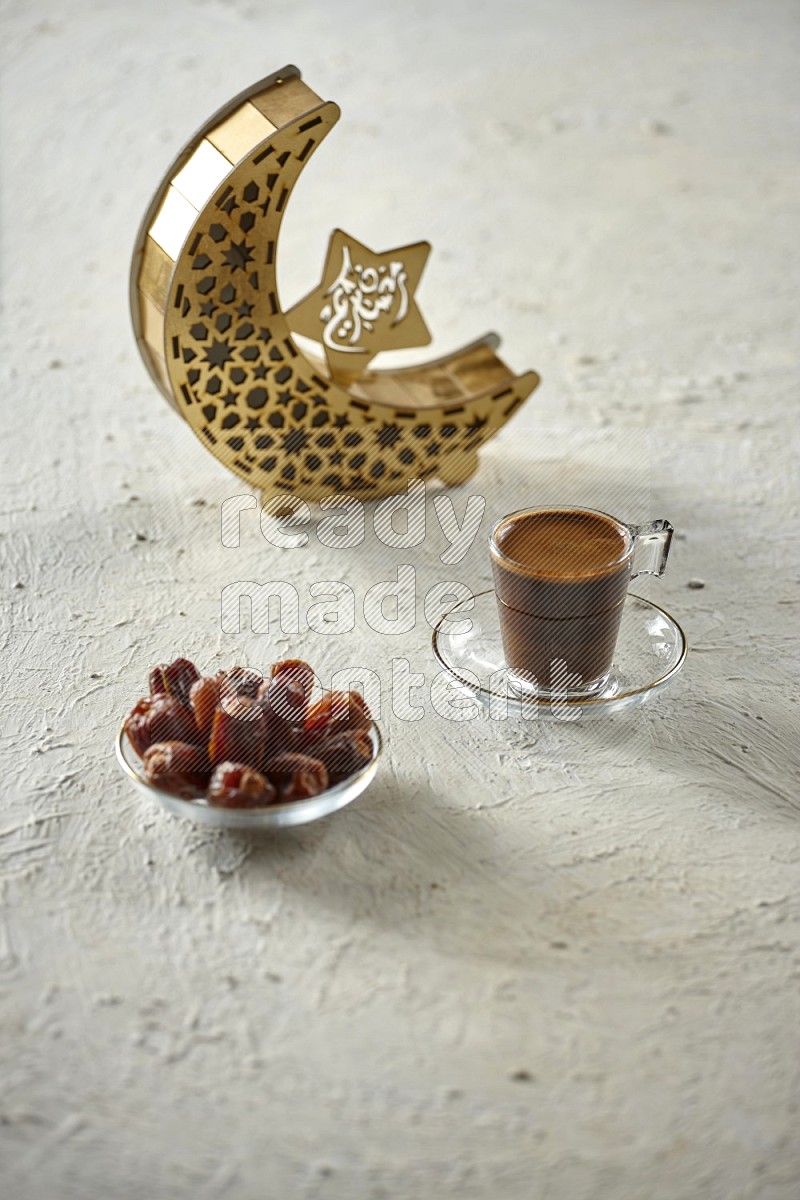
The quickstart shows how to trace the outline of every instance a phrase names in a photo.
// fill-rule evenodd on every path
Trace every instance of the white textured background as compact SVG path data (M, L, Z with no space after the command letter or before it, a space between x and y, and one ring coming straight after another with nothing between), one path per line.
M800 815L797 737L797 373L800 15L791 0L474 3L53 1L3 4L2 189L2 631L0 877L0 1192L9 1199L354 1200L383 1197L419 1200L793 1200L798 1194ZM316 545L280 555L249 525L239 551L219 545L219 503L240 490L155 393L136 354L127 313L127 267L137 224L162 171L194 128L233 93L291 60L344 114L293 196L280 251L287 304L316 282L328 229L338 224L379 248L427 236L435 245L419 298L443 351L495 326L513 366L539 369L544 385L484 454L480 473L459 492L487 495L487 519L529 501L572 498L635 520L668 515L680 531L667 578L646 590L684 621L693 649L682 679L652 707L603 726L525 729L385 719L389 753L375 785L354 808L318 825L262 842L199 831L149 809L121 780L110 750L116 721L141 692L148 664L182 650L202 664L271 661L288 644L220 633L219 590L234 579L348 579L359 596L407 556L368 544L343 559ZM358 659L382 670L398 654L433 677L423 619L399 644L369 633L301 642L322 672ZM434 528L416 560L421 588L446 577ZM482 545L457 570L470 583L487 577Z

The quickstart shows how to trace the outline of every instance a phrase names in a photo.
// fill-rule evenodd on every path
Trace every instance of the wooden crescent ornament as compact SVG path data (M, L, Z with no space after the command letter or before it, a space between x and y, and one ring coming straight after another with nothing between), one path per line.
M148 370L162 393L216 457L247 482L269 494L282 491L313 501L339 491L372 498L403 491L409 479L438 477L448 484L463 482L476 470L478 448L490 439L540 382L533 370L517 376L495 354L500 340L492 333L447 356L407 369L365 371L342 383L299 347L279 300L276 278L277 242L283 214L300 171L341 115L336 104L324 101L303 82L296 67L289 66L244 91L211 118L190 141L162 181L140 227L131 269L131 309L137 341Z

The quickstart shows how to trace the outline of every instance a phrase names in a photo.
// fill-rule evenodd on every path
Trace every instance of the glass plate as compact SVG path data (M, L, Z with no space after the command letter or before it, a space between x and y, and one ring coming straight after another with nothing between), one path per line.
M124 731L124 722L119 728L116 739L116 756L121 767L135 787L170 813L198 823L219 828L238 829L278 829L311 822L333 813L349 804L366 789L374 777L382 750L382 739L378 726L373 722L369 730L374 755L369 764L359 773L310 798L261 808L233 809L211 806L205 799L189 800L182 799L151 785L141 773L141 762Z
M505 664L494 589L475 595L472 609L469 600L461 601L441 618L433 633L433 651L439 663L464 690L499 715L546 718L566 721L601 718L638 707L667 687L683 666L687 651L686 637L679 624L666 612L651 601L629 593L626 598L612 669L603 691L588 698L583 697L556 699L523 695L510 678ZM467 620L471 622L470 630L458 630Z

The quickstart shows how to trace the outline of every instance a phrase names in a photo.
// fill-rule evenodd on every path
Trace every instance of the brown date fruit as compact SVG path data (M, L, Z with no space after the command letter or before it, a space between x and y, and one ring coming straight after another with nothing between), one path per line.
M351 730L368 728L372 722L370 711L360 694L354 691L345 692L333 691L325 694L309 711L305 724L302 743L304 749L324 736Z
M148 681L150 695L154 696L162 694L166 695L168 691L165 676L165 666L162 664L153 667L150 671Z
M291 659L273 665L270 678L259 690L258 697L267 718L268 728L266 755L270 757L282 751L292 750L304 725L308 704L314 685L314 673L311 667L303 661Z
M313 743L309 748L311 754L326 766L331 783L337 783L360 771L370 763L373 755L372 742L367 730L360 729L335 733L320 741Z
M141 758L151 742L149 716L152 705L152 697L147 697L139 700L126 718L124 724L124 730L136 753Z
M139 700L125 721L125 732L138 755L142 757L147 749L154 743L172 741L195 743L199 740L194 720L190 711L182 706L176 699L168 695L158 694Z
M210 766L204 747L177 741L166 741L153 744L145 751L143 762L145 774L149 782L162 789L183 798L194 798L202 794L210 776Z
M259 671L239 666L235 666L219 674L221 695L227 700L240 696L254 698L257 694L264 681L263 676Z
M329 784L328 773L324 764L320 761L303 754L288 752L274 756L266 762L265 773L277 789L279 801L290 801L310 798L326 790Z
M276 718L293 727L302 727L305 721L308 704L313 688L315 679L313 669L301 660L286 660L273 665L269 680L264 681L258 694L264 708L274 714Z
M184 706L188 706L191 687L200 677L200 673L195 665L186 658L178 658L165 668L165 678L169 694L179 700Z
M184 706L189 706L189 694L193 684L200 676L198 670L192 662L185 658L179 658L168 664L161 664L152 668L149 675L149 686L151 695L167 694L175 698Z
M293 683L300 684L306 704L311 696L314 686L314 669L301 659L283 659L283 662L273 662L270 672L270 683L277 683L280 679L284 684ZM300 694L295 690L295 696ZM295 707L296 700L292 706Z
M207 677L200 677L192 686L190 693L190 705L198 731L203 741L207 745L210 737L214 715L219 704L220 694L220 688L218 679Z
M209 744L209 758L214 765L226 762L239 763L258 770L262 763L267 734L267 723L264 713L256 700L243 696L237 699L236 715L232 715L221 704L214 713Z
M215 806L231 808L243 808L262 807L274 803L276 796L275 788L261 773L241 763L223 762L215 768L208 787L207 796L209 803Z

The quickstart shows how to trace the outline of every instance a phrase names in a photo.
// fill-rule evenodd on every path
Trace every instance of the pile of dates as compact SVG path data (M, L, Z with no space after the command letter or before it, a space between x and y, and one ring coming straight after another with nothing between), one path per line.
M157 787L185 799L205 798L210 805L229 808L261 807L310 798L363 769L372 760L371 714L357 692L327 692L317 703L310 703L315 677L311 666L294 658L273 665L268 678L249 668L235 667L212 676L202 676L192 662L180 657L171 664L155 666L149 674L149 696L139 700L125 721L125 733L141 759L147 780Z

